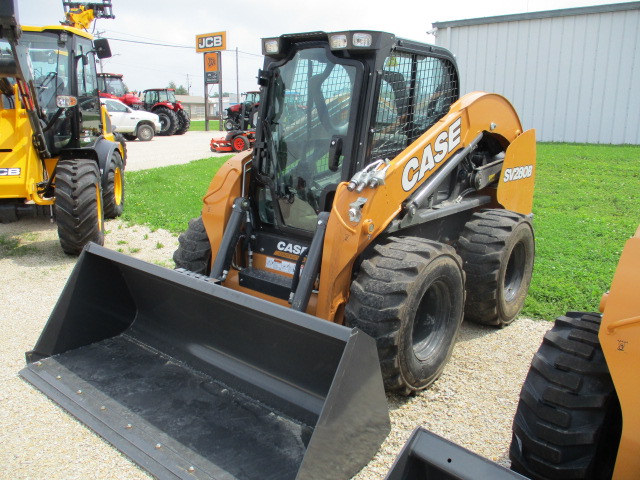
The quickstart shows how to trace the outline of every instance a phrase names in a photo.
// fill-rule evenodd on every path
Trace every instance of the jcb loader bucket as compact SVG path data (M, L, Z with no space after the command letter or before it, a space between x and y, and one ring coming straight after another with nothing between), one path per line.
M526 480L524 477L501 466L443 438L419 426L413 432L399 454L384 480L472 480L481 479L504 480Z
M218 479L339 479L351 477L371 459L390 430L387 405L374 341L361 331L350 329L221 287L209 282L157 266L90 244L82 253L34 350L27 353L28 366L19 374L141 466L159 478Z

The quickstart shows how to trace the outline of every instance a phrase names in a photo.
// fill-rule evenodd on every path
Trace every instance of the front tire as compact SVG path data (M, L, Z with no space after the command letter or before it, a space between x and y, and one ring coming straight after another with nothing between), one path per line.
M108 170L106 179L106 183L102 185L103 195L104 217L109 219L118 217L122 215L124 209L125 191L124 166L123 162L118 151L114 151L107 166Z
M237 130L239 127L232 119L229 119L225 120L224 126L227 132L228 131Z
M139 125L137 129L137 138L141 141L148 141L152 140L155 134L154 129L154 128L149 125L145 124L141 125Z
M475 213L467 223L458 241L458 252L463 260L467 280L465 314L466 319L482 324L503 327L511 323L522 309L527 295L532 275L535 251L533 228L530 220L523 215L511 211L495 209Z
M158 107L152 112L159 116L161 128L159 135L164 136L169 136L175 134L178 127L178 120L175 112L167 107Z
M190 119L189 115L186 110L182 109L177 110L176 114L179 124L179 125L175 133L177 135L182 135L186 133L189 129L190 125Z
M600 479L611 478L615 464L622 427L622 420L619 402L598 337L602 315L569 311L565 316L558 317L553 327L545 336L542 344L533 359L530 370L523 385L513 425L513 438L510 449L512 469L533 479Z
M350 298L345 310L346 324L351 327L358 327L376 340L386 391L407 395L427 387L439 377L450 357L463 316L464 296L464 276L461 260L452 247L436 242L414 237L397 237L375 246L373 255L363 261L360 270L352 284Z
M177 268L182 268L200 274L209 275L211 267L211 247L208 236L203 223L202 216L189 220L188 229L179 236L179 248L174 252L173 259Z
M240 152L245 150L249 148L249 141L246 137L242 135L239 135L235 137L231 140L232 148L235 152Z
M99 170L96 162L92 160L82 159L59 160L56 167L55 194L55 213L61 246L65 253L72 255L78 255L87 243L92 242L102 245L104 244L104 216L102 204L102 193Z

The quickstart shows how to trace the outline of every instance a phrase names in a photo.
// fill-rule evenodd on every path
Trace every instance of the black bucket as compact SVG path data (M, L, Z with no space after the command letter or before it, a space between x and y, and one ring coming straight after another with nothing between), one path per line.
M385 480L472 480L481 479L504 480L527 480L520 475L501 466L439 436L419 426L413 432L396 459Z
M141 466L158 478L273 479L347 479L359 471L373 456L390 430L387 405L374 341L360 330L347 328L228 289L209 282L157 266L90 244L82 253L33 351L27 353L28 365L19 374Z

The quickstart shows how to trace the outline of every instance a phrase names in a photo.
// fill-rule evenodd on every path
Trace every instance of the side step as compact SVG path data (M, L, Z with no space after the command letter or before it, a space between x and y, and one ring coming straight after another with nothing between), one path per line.
M374 341L360 330L347 328L228 289L221 286L154 265L90 244L82 253L34 350L27 353L28 365L19 374L154 476L172 479L337 479L353 477L371 459L390 430L387 405Z

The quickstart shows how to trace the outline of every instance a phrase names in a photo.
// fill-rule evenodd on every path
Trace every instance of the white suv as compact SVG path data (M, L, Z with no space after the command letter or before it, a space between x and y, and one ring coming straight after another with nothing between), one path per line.
M149 112L138 110L133 110L118 100L110 99L100 99L106 107L116 132L122 133L127 140L134 140L137 138L141 141L150 141L160 130L161 126L158 115Z

